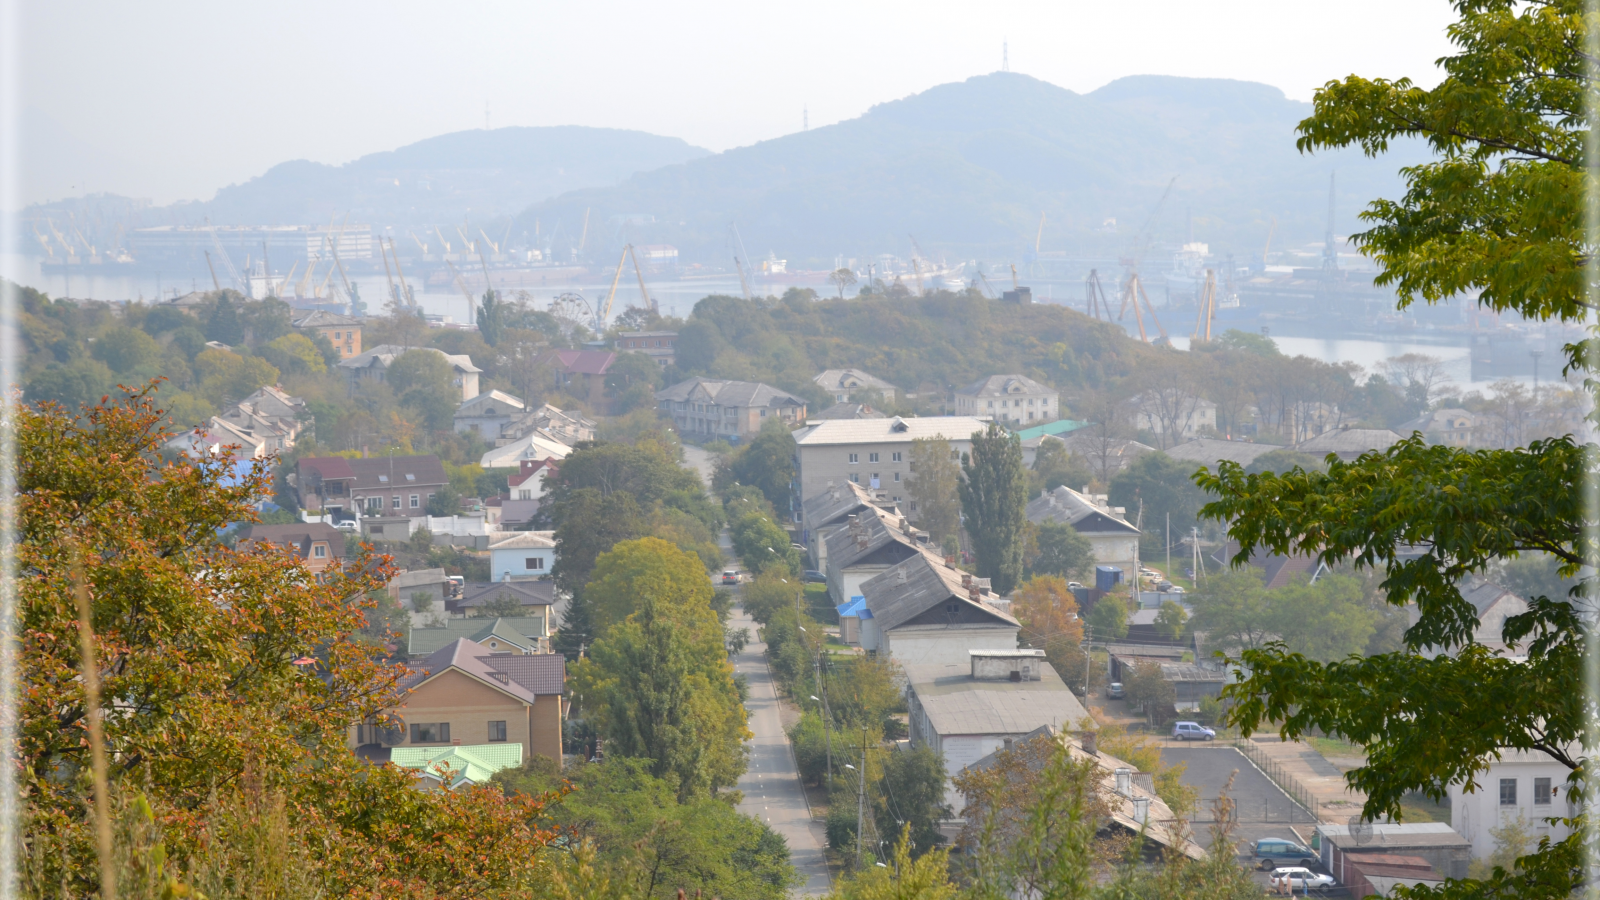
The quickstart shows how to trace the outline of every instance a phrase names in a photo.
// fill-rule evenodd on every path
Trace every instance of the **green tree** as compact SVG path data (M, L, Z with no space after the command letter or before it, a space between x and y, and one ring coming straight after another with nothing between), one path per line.
M936 435L932 438L913 440L909 455L909 476L906 482L906 489L917 524L929 533L934 542L941 544L948 538L958 535L961 527L959 490L961 470L954 450L944 436Z
M107 330L93 345L93 357L104 362L116 373L127 373L159 363L162 356L162 349L159 343L143 331L133 328L119 327Z
M1030 496L1036 496L1040 493L1064 486L1080 489L1094 481L1093 473L1085 463L1072 455L1063 441L1055 439L1045 439L1039 444L1030 476Z
M323 354L312 340L302 334L291 333L279 336L266 344L261 351L263 356L280 369L301 373L319 374L327 371L327 363Z
M1168 600L1162 603L1156 618L1156 630L1165 640L1176 641L1181 638L1188 620L1188 614L1181 605L1174 601Z
M619 542L633 539L644 534L644 517L631 493L621 492L607 495L594 488L583 488L569 494L555 506L554 519L557 560L551 572L558 588L571 594L580 594L589 581L598 557Z
M655 536L620 542L598 557L584 592L591 605L596 636L603 636L608 628L631 615L639 598L649 595L660 601L681 605L710 606L713 590L699 557Z
M1160 725L1172 717L1176 698L1175 686L1164 678L1159 664L1154 662L1138 662L1124 676L1126 697L1130 706L1140 709L1149 716L1154 724Z
M829 895L832 900L953 900L961 894L949 878L948 850L938 849L914 857L912 853L913 840L909 825L900 830L890 858L891 865L867 867L838 879ZM884 834L896 833L892 829Z
M1029 574L1044 575L1057 575L1072 578L1083 578L1090 572L1095 564L1092 545L1068 523L1044 522L1035 525L1037 553L1027 564Z
M226 291L217 301L205 325L205 336L208 341L220 342L231 347L236 347L245 343L245 333L236 308Z
M487 618L517 617L523 615L526 611L519 598L508 592L496 595L473 610L474 617Z
M460 513L460 507L461 495L454 489L453 484L445 484L427 499L426 511L428 515L438 517L454 516Z
M1174 541L1188 536L1206 499L1191 479L1197 468L1194 464L1175 460L1160 451L1142 454L1111 479L1108 494L1110 504L1127 508L1131 521L1143 502L1143 534L1140 541L1141 555L1151 559L1159 558L1166 550L1168 516Z
M1271 613L1268 623L1288 650L1316 661L1330 662L1363 652L1374 633L1380 618L1379 614L1365 604L1360 581L1351 577L1328 574L1321 577L1313 584L1300 581L1269 592Z
M650 357L642 353L619 353L605 374L605 393L612 401L614 414L625 414L636 409L655 408L655 390L662 385L661 366Z
M1239 567L1208 575L1200 582L1196 592L1189 597L1194 613L1191 625L1195 631L1205 633L1210 644L1220 649L1254 649L1264 646L1274 633L1269 599L1259 571L1248 567Z
M789 533L782 529L762 510L752 510L732 523L730 529L733 546L750 572L759 573L776 570L790 577L796 577L800 571L799 552L793 549Z
M1456 587L1464 577L1486 571L1495 560L1534 550L1561 559L1561 577L1572 577L1595 559L1583 486L1595 476L1592 452L1562 438L1513 449L1466 451L1408 440L1354 462L1330 462L1328 471L1249 475L1226 463L1200 481L1216 498L1204 512L1229 526L1244 558L1258 549L1307 552L1382 570L1387 600L1398 607L1414 603L1419 615L1401 652L1321 664L1277 645L1242 653L1248 677L1227 689L1232 721L1247 733L1268 726L1293 739L1316 727L1364 746L1368 761L1345 776L1366 795L1365 815L1397 814L1407 791L1442 799L1446 786L1479 778L1494 757L1509 749L1541 752L1579 777L1591 728L1584 684L1586 616L1569 597L1533 601L1527 614L1507 620L1501 636L1526 657L1513 662L1474 643L1477 618ZM1591 256L1583 206L1591 191L1589 13L1575 0L1527 6L1506 0L1460 0L1450 34L1457 51L1440 61L1445 76L1432 87L1352 76L1318 90L1312 115L1299 126L1302 150L1355 146L1376 155L1397 139L1419 138L1435 149L1437 159L1402 171L1408 187L1401 200L1375 200L1362 215L1370 228L1353 239L1381 267L1378 282L1394 286L1403 304L1476 294L1481 305L1538 320L1586 321L1593 306ZM1437 897L1566 897L1587 885L1584 815L1570 838L1541 845L1508 871L1435 890ZM1587 346L1573 345L1567 362L1580 373L1592 373ZM1429 645L1449 652L1427 658L1416 652Z
M925 747L889 753L884 760L882 777L874 796L872 811L878 834L883 835L893 834L903 826L909 829L914 855L921 856L945 841L938 828L939 821L949 817L951 811L945 802L946 774L942 755L931 748Z
M1119 640L1127 636L1129 612L1126 601L1117 595L1105 595L1095 602L1088 615L1091 638L1098 641Z
M594 847L601 870L638 898L671 898L681 889L687 895L783 899L800 881L791 863L786 842L757 818L741 814L720 799L696 798L680 803L672 780L651 775L646 760L619 758L559 771L542 757L521 768L503 770L493 778L508 791L537 796L570 784L572 788L548 809L552 821Z
M979 577L991 578L995 592L1008 594L1022 578L1027 478L1019 438L991 421L986 431L973 434L971 454L963 456L960 498L967 533L972 537Z
M115 376L107 366L97 360L87 359L64 365L54 363L36 372L27 380L22 398L30 403L55 402L75 412L84 404L95 404L116 386Z
M461 401L461 391L453 384L453 372L449 363L441 353L428 349L412 349L397 356L385 371L385 379L401 403L418 411L430 429L437 431L448 431L452 426L453 415Z
M496 292L492 288L485 291L476 313L476 317L478 329L485 342L492 347L498 345L504 334L506 326L504 306L499 299Z
M758 488L775 510L786 511L790 508L797 473L795 465L797 446L787 427L779 419L769 418L763 423L759 434L727 460L727 465L718 471L713 487L720 491L733 482Z

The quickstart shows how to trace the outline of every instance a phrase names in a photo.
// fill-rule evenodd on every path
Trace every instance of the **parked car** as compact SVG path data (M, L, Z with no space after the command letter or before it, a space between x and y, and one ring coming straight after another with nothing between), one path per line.
M1108 685L1106 695L1109 699L1122 699L1125 695L1125 689L1123 684L1119 682L1113 682Z
M1069 581L1067 586L1071 590L1084 589L1084 584L1074 581Z
M1167 591L1167 593L1178 594L1185 594L1186 590L1181 586L1173 585Z
M803 574L803 581L807 583L826 583L827 579L826 574L818 570L805 570Z
M358 521L351 519L342 519L335 522L335 528L341 531L348 532L360 532L360 525Z
M1181 721L1174 724L1172 738L1183 740L1214 740L1216 731L1191 721Z
M740 576L738 571L733 568L728 570L724 570L721 576L721 583L725 585L736 585L740 583Z
M1302 867L1317 865L1317 858L1314 851L1297 842L1279 838L1269 838L1256 841L1253 854L1260 860L1259 869L1266 870L1276 868L1275 860L1292 860Z
M1303 893L1311 889L1324 889L1332 887L1336 884L1336 880L1328 874L1314 872L1304 867L1287 867L1273 870L1270 876L1270 881L1275 888L1287 888L1292 892L1297 890Z

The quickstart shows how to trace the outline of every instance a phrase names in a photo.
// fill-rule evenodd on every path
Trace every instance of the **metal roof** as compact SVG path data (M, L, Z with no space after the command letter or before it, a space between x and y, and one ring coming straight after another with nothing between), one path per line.
M969 441L972 434L985 431L989 424L988 420L964 416L902 417L885 419L838 419L822 421L795 435L797 444L802 447L851 444L909 442L913 440L940 437L953 441Z
M1181 461L1199 463L1214 467L1221 461L1230 461L1246 467L1266 453L1289 448L1270 444L1202 438L1198 438L1175 446L1165 451L1169 457Z
M981 398L996 398L1019 394L1042 393L1058 393L1055 389L1020 374L991 375L955 391L960 395Z
M802 505L802 520L807 528L814 530L832 524L848 514L871 507L889 509L895 509L893 501L875 499L871 490L855 482L845 481L841 483L832 484L821 492L805 500Z
M551 549L555 548L554 531L528 531L518 532L489 544L488 550L544 549Z
M1403 438L1389 429L1359 429L1349 428L1328 431L1295 445L1294 449L1307 453L1326 455L1332 453L1351 458L1370 451L1386 449Z
M903 545L902 555L919 553L922 547L912 534L899 528L900 518L891 512L868 505L858 513L859 532L853 533L849 527L838 529L825 537L829 566L844 570L891 544Z
M703 391L711 402L727 407L779 407L787 405L804 406L806 402L803 398L759 382L732 381L698 377L667 387L655 393L657 401L685 402L692 396L697 388Z
M484 617L450 618L440 627L414 627L409 630L408 655L413 658L429 657L459 639L465 638L476 642L494 636L526 650L535 648L538 642L528 634L543 634L545 626L543 616L489 618Z
M509 742L477 745L423 747L396 747L389 750L389 761L400 767L418 770L429 776L443 781L447 772L451 777L448 787L455 788L463 784L484 784L497 772L503 769L520 766L522 762L522 744Z
M1026 507L1026 516L1031 523L1052 522L1069 524L1081 534L1138 536L1139 530L1111 508L1098 505L1086 495L1063 485L1029 502Z
M861 591L881 630L886 631L906 625L926 613L935 612L942 624L983 625L1016 628L1021 625L1014 617L987 602L1000 600L992 591L979 587L979 600L973 601L968 587L962 585L962 576L968 574L947 566L943 559L928 551L920 549L915 555L864 582ZM960 603L953 619L942 618L949 615L943 608L951 600Z
M1047 725L1066 730L1074 729L1091 716L1048 663L1040 663L1041 680L1035 681L980 680L952 665L953 673L917 682L918 677L926 677L931 666L907 667L907 676L911 681L911 690L933 729L941 736L991 734L1025 734Z

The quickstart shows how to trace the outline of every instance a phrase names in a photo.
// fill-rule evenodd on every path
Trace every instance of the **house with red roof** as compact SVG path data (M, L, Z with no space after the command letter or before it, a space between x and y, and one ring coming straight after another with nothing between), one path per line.
M605 376L618 357L615 351L553 349L543 353L536 364L550 366L554 372L557 385L570 395L582 399L596 409L602 409L606 404L605 391Z

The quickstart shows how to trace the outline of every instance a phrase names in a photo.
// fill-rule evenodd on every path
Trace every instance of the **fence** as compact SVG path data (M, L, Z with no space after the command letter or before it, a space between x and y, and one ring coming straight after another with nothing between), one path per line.
M1300 812L1308 817L1306 821L1315 823L1320 819L1320 801L1296 778L1274 759L1260 748L1254 741L1247 739L1239 739L1232 744L1271 780L1301 807Z
M1259 803L1230 796L1228 806L1223 808L1228 813L1230 825L1242 822L1253 824L1271 823L1290 824L1317 824L1317 818L1295 801L1282 798L1262 798ZM1202 797L1197 802L1190 822L1196 825L1219 824L1217 798Z

